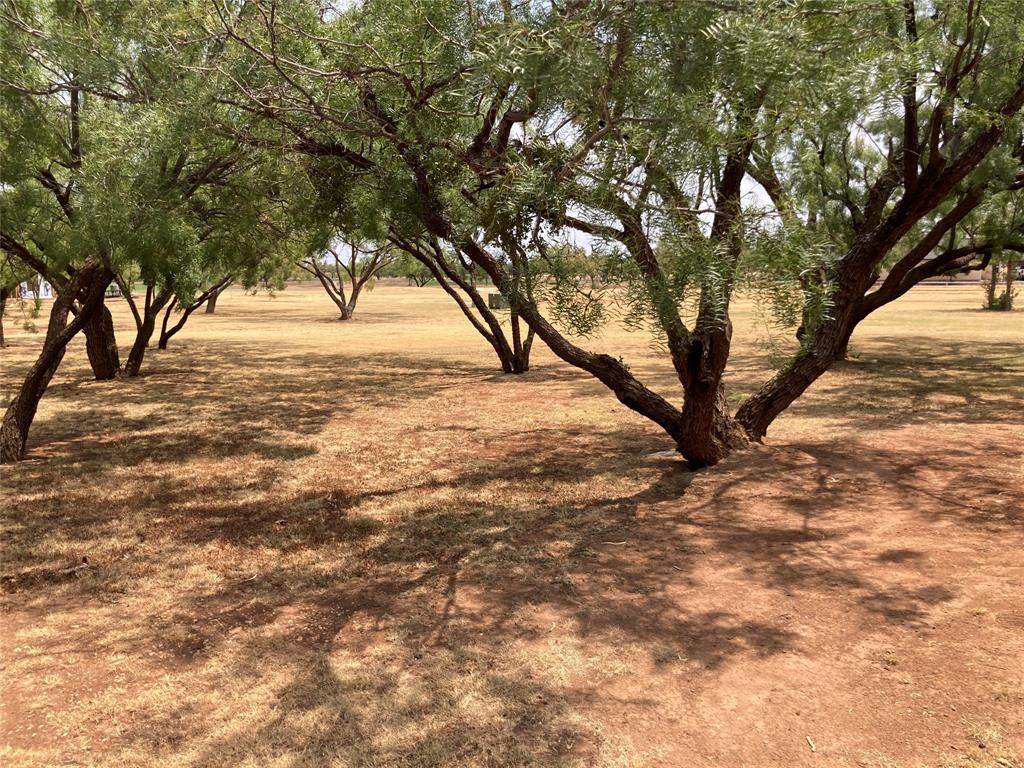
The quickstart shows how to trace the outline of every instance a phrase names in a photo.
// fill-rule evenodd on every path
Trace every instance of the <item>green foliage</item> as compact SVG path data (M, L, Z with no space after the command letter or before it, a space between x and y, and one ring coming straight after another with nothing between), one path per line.
M432 274L427 267L408 253L401 252L397 257L386 269L381 272L381 276L405 278L418 286L423 286L430 282L433 278Z
M159 1L140 3L110 0L101 3L9 2L3 6L2 75L3 164L0 208L5 236L22 246L59 284L62 274L89 260L103 262L118 272L135 274L145 284L170 288L183 300L227 273L247 286L278 284L291 255L284 252L294 226L288 196L305 194L305 176L295 173L279 151L248 146L218 130L217 97L225 83L211 74L222 49L194 34L194 5Z
M499 3L486 0L368 0L326 10L321 2L110 2L96 4L18 3L2 33L4 156L2 200L5 229L55 270L94 257L186 297L228 273L249 287L278 284L300 259L322 252L338 231L368 241L438 237L453 251L468 239L480 244L509 275L509 300L545 302L558 325L586 336L615 316L665 342L691 316L699 332L726 330L732 294L739 288L756 294L774 329L803 328L805 343L834 318L841 266L868 224L893 213L906 186L898 177L879 198L879 184L901 169L908 86L922 126L932 118L957 141L942 145L945 163L995 123L1008 125L1008 137L957 183L956 193L924 206L871 267L883 275L954 209L959 194L977 187L983 200L950 233L942 247L1010 246L1021 234L1019 115L998 115L1024 53L1016 0L988 0L980 17L969 3L917 3L914 32L907 30L903 0L753 0L743 3ZM73 189L74 222L39 176L40 167L53 171L60 189ZM980 62L961 85L950 87L950 66L969 54ZM406 255L388 270L420 281L430 273ZM79 93L80 153L69 133L72 92ZM739 195L726 177L734 160L747 172Z

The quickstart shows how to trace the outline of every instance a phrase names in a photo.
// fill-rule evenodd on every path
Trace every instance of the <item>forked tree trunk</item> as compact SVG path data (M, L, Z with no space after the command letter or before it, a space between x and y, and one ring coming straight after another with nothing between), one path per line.
M168 325L171 314L174 308L178 302L177 297L172 297L165 310L161 326L161 330L158 342L158 349L163 350L167 349L167 343L170 337L168 334Z
M523 373L529 370L530 353L535 332L531 326L526 339L523 343L516 340L520 335L519 314L511 315L513 342L510 346L500 322L475 287L447 263L436 245L432 246L433 254L420 249L417 245L394 235L393 240L394 244L406 251L427 268L438 285L450 295L470 322L492 347L504 373L515 374ZM473 308L468 305L455 286L469 299Z
M145 355L155 330L157 319L164 306L170 298L170 293L157 295L148 306L144 307L144 312L141 325L137 329L136 337L128 357L125 367L125 374L130 377L138 376Z
M510 318L513 339L512 354L509 364L509 373L524 373L529 371L531 349L535 334L534 330L527 325L527 335L524 341L521 333L519 312L511 309ZM475 283L470 282L471 286L475 292Z
M55 297L42 350L29 372L24 382L5 412L0 429L0 463L13 463L24 458L29 431L40 401L65 354L67 344L82 329L97 310L113 275L108 269L91 265L78 270L59 295ZM80 310L71 322L67 322L72 305L76 298L80 301Z
M170 306L165 314L165 316L158 344L159 349L164 350L168 347L169 340L181 330L187 322L192 313L198 309L202 304L202 302L195 302L185 308L177 322L169 328L167 326L171 308Z
M111 314L104 302L97 309L88 320L84 327L87 354L94 376L95 380L110 380L116 377L120 369L120 358Z
M190 304L184 308L182 314L177 323L168 328L171 313L176 304L180 303L176 298L169 303L165 312L162 324L160 337L158 343L158 348L162 350L166 349L170 339L183 328L191 315L208 301L212 294L222 290L233 282L232 278L228 276L206 290Z
M136 336L128 357L125 367L125 374L130 377L134 377L139 374L144 357L149 345L156 326L157 319L164 307L173 296L172 292L166 287L156 292L153 285L147 285L146 292L141 315L138 311L135 304L131 304L136 324Z
M359 297L363 288L364 282L357 281L352 287L347 301L341 311L341 320L348 320L353 317Z

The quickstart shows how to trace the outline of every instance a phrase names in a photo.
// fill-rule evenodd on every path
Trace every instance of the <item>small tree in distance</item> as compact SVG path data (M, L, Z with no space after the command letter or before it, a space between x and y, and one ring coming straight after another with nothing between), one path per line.
M396 260L393 266L389 271L390 275L404 278L417 287L424 287L434 279L433 275L426 265L405 251Z
M365 289L371 291L375 280L395 259L394 250L388 245L376 245L370 242L353 239L341 239L339 245L329 245L324 254L311 255L301 260L298 265L302 270L316 277L340 313L339 319L344 321L352 318L361 292Z

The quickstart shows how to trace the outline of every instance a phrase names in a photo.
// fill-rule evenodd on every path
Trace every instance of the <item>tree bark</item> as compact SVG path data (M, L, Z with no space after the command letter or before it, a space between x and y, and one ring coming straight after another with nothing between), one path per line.
M996 292L999 280L999 265L996 263L992 263L988 283L986 287L986 309L992 310L997 308Z
M693 469L716 464L735 450L746 446L749 441L744 428L730 415L725 387L722 379L729 356L732 331L731 322L726 318L721 323L713 322L710 327L698 327L691 336L686 358L686 372L683 377L684 397L679 430L674 436L680 453L685 457Z
M55 297L42 350L18 392L7 408L0 429L0 463L12 463L24 459L29 431L40 401L65 354L67 344L87 324L102 302L104 293L114 275L110 270L94 265L88 265L77 270L63 291ZM78 313L71 322L66 322L76 297L80 302Z
M5 347L4 319L9 292L6 287L0 287L0 348Z
M167 328L171 312L176 302L169 304L164 317L158 348L162 350L166 349L170 338L180 331L193 313L209 300L212 293L222 290L232 282L232 278L228 276L206 290L190 304L184 308L181 316L176 324L170 328Z
M168 325L169 319L174 308L179 301L174 296L168 304L163 317L160 336L158 342L158 349L165 350L170 337L168 334Z
M209 298L206 303L205 314L215 314L217 301L222 291L228 286L224 286L211 293Z
M341 315L341 320L348 320L353 317L356 307L364 282L357 281L353 284L349 295L348 300L343 309Z
M159 292L153 297L151 289L147 294L147 300L141 320L138 326L135 340L129 354L125 367L125 374L130 377L138 376L144 358L156 326L157 319L172 294L168 291Z
M110 380L116 377L120 369L120 358L111 314L105 303L101 303L85 324L84 328L87 354L94 376L96 380Z
M130 377L134 377L139 374L144 357L155 328L155 316L147 315L143 322L142 326L137 332L135 341L130 351L125 367L125 374Z
M1014 283L1017 266L1017 260L1010 260L1005 265L1006 273L1004 279L1004 290L1003 309L1010 312L1013 308L1014 290Z

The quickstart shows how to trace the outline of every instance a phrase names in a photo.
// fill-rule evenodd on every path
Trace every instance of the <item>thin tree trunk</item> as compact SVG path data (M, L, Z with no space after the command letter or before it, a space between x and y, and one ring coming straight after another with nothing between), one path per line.
M212 292L206 304L205 314L215 314L217 302L221 293L227 286L224 287Z
M504 373L513 373L513 368L512 360L506 355L506 346L499 344L495 336L473 312L458 292L435 267L428 266L434 273L434 278L440 287L448 293L457 304L462 312L480 334L493 348Z
M120 369L120 358L111 314L105 303L101 303L96 312L91 315L84 327L87 354L94 376L96 380L110 380L115 378Z
M6 287L0 287L0 348L5 347L4 319L9 292Z
M302 261L299 266L306 271L314 275L320 283L325 292L338 309L339 313L339 320L350 320L351 314L345 294L343 286L336 285L328 274L322 270L316 259L311 259L308 264Z
M167 326L173 303L169 306L163 322L161 334L158 344L158 349L165 350L170 339L183 328L190 316L205 303L209 300L211 294L224 288L233 280L228 276L202 293L199 297L184 309L181 316L176 324L168 329Z
M42 350L18 392L6 410L0 429L0 463L12 463L24 458L29 431L40 401L65 354L67 344L85 326L101 304L105 290L113 278L113 273L106 268L89 265L78 270L61 293L55 297ZM72 305L77 297L81 301L78 313L71 322L67 322Z
M135 341L130 351L125 367L125 374L130 377L134 377L139 374L144 357L155 328L156 317L147 313L142 326L137 332Z
M502 366L504 372L515 374L525 372L528 368L528 350L524 360L517 356L513 348L509 343L499 321L475 287L465 279L440 256L435 260L439 270L450 280L458 285L461 290L468 296L479 314L487 325L494 339L493 344Z
M177 298L173 297L167 306L164 315L161 327L161 331L158 343L158 349L165 350L167 346L167 342L169 338L168 333L168 325L169 319L174 308L178 302Z
M137 330L135 341L130 351L125 370L127 376L134 377L139 374L144 357L155 329L157 319L164 306L171 297L170 291L158 293L154 296L148 295L141 322Z
M1003 305L1003 310L1010 311L1013 309L1014 291L1014 283L1017 266L1017 260L1010 260L1005 265L1006 272L1004 277L1005 283Z
M493 348L504 373L521 373L529 369L529 352L533 334L529 335L529 344L524 345L523 353L517 357L505 336L501 324L478 291L443 259L443 255L435 246L433 255L423 252L417 245L395 236L393 242L427 267L435 281L455 300L463 313ZM453 283L464 292L476 310L476 316L452 284Z
M999 264L993 263L990 271L988 284L986 288L986 309L997 309L996 293L999 281Z
M353 317L356 307L364 282L357 281L353 284L344 310L342 314L342 319L347 320Z
M171 328L167 329L167 319L166 315L158 345L158 348L162 350L166 349L170 339L182 329L193 312L201 306L203 302L197 301L185 308L177 322Z
M523 343L517 359L514 363L514 372L521 373L529 372L530 362L530 355L535 335L534 329L527 324L527 336Z

